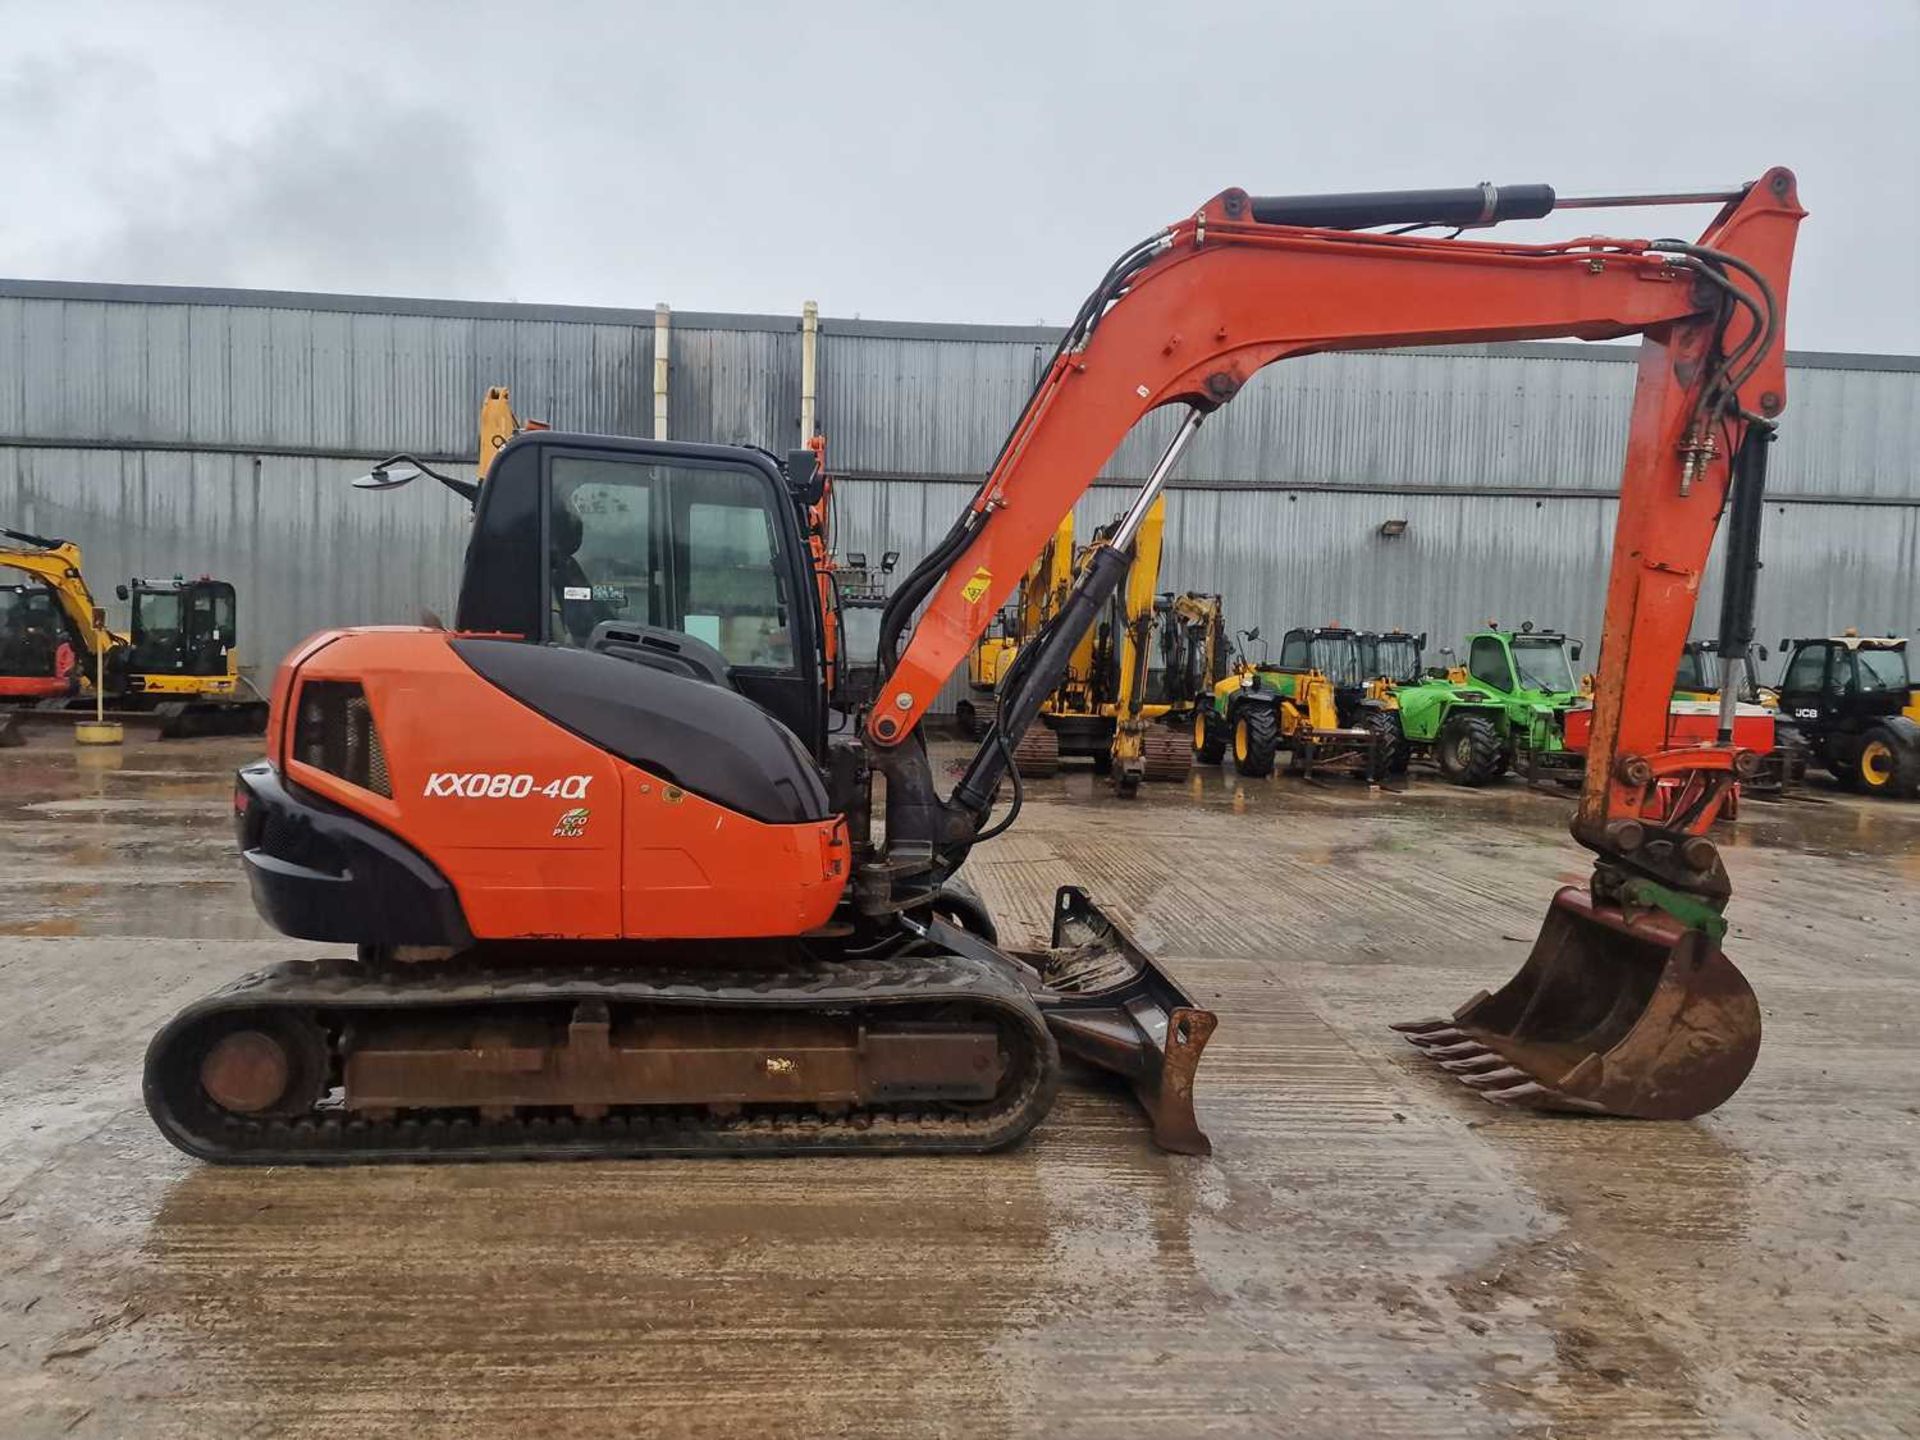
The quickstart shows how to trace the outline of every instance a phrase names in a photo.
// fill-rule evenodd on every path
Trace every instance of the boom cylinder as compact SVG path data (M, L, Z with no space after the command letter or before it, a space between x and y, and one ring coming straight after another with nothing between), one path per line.
M1009 754L1057 685L1073 653L1128 573L1133 543L1146 516L1205 417L1201 410L1190 410L1107 543L1096 549L1065 603L1031 650L1020 653L1015 662L1007 691L1001 698L997 717L952 796L953 804L973 814L984 814L1007 768Z

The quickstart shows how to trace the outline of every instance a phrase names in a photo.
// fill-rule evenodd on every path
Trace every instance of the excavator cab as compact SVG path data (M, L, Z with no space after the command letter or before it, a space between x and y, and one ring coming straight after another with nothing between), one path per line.
M714 683L735 691L776 718L818 758L827 732L821 625L809 555L785 476L771 456L719 446L637 441L541 430L523 435L500 452L476 505L473 541L456 611L460 631L515 634L551 646L615 655L651 669Z
M237 642L236 597L233 585L207 577L189 581L177 576L170 583L134 579L129 586L116 587L119 598L130 603L131 646L127 658L130 689L166 688L150 682L148 677L184 677L194 679L231 679Z

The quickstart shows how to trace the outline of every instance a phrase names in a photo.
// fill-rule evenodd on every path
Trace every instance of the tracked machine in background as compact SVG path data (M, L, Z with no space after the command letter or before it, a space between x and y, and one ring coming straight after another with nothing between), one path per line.
M1629 1114L1693 1115L1733 1093L1758 1048L1758 1006L1719 946L1729 883L1705 828L1745 761L1732 744L1663 752L1665 703L1732 467L1736 510L1760 489L1765 437L1784 402L1779 313L1799 210L1790 173L1775 169L1727 200L1701 244L1588 239L1529 245L1354 230L1537 218L1555 207L1548 187L1261 199L1231 189L1122 254L1083 304L982 486L938 543L895 587L882 621L880 686L855 735L829 736L818 610L799 514L808 485L757 450L550 433L510 441L480 490L455 631L346 629L313 636L281 665L266 759L240 772L235 819L257 906L283 932L355 947L349 958L275 964L185 1008L148 1047L145 1096L161 1131L190 1153L227 1161L993 1149L1021 1138L1049 1109L1064 1049L1127 1078L1170 1148L1205 1149L1191 1106L1195 1067L1215 1020L1075 888L1060 891L1046 949L1008 950L960 878L969 854L1018 820L1012 750L1123 583L1139 529L1198 428L1267 363L1316 351L1645 333L1597 696L1594 759L1574 832L1599 857L1592 883L1560 892L1528 966L1503 992L1411 1034L1498 1099ZM1164 405L1180 411L1167 449L1046 628L1020 646L990 730L949 794L936 787L922 727L930 705L1135 422ZM582 641L560 615L572 587L609 610ZM884 779L884 837L873 813L874 778ZM1756 553L1736 523L1735 569Z
M158 581L135 580L117 587L117 598L131 607L128 634L113 631L84 578L80 548L69 541L0 528L12 545L0 547L0 573L19 575L19 581L0 587L0 701L18 707L9 719L59 719L79 708L93 714L95 689L105 684L101 700L110 720L155 726L161 738L264 733L268 706L239 671L237 597L233 585L209 576Z
M1158 591L1166 506L1163 498L1150 507L1131 545L1127 577L1101 617L1076 646L1054 692L1042 706L1039 723L1028 727L1014 751L1018 774L1032 779L1055 774L1063 757L1090 759L1096 772L1107 775L1118 795L1133 796L1142 780L1181 781L1191 770L1191 754L1183 736L1165 722L1178 703L1163 667L1164 645L1160 632L1167 619ZM1069 590L1059 583L1061 557L1070 557L1071 575L1077 576L1107 542L1112 526L1097 531L1092 546L1074 548L1071 514L1062 521L1036 569L1029 569L1026 588L1042 585L1041 622L1064 605ZM1022 603L1022 615L1031 613L1031 603ZM983 649L976 644L974 665Z

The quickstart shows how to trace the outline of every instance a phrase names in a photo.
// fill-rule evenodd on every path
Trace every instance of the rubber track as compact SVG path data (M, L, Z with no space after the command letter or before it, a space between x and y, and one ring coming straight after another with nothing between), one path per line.
M150 1114L170 1141L191 1155L222 1163L299 1164L845 1153L974 1152L1003 1148L1021 1139L1049 1110L1061 1079L1055 1040L1016 975L967 956L943 955L814 965L799 970L742 972L641 970L634 967L572 970L421 967L398 978L345 959L290 962L252 973L183 1009L155 1036L148 1049L143 1089ZM684 1009L881 1012L963 1006L999 1022L1013 1057L1005 1087L991 1110L947 1110L929 1102L833 1115L800 1109L716 1117L702 1109L627 1107L596 1121L542 1113L483 1122L471 1110L414 1113L375 1122L338 1107L290 1119L254 1119L229 1115L206 1101L197 1084L198 1052L171 1054L206 1021L266 1010L277 1017L350 1019L355 1012L398 1013L456 1007L572 1004L590 1000Z

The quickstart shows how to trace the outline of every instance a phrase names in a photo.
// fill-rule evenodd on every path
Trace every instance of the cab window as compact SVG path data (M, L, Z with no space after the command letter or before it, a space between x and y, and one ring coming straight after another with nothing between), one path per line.
M1802 646L1794 655L1783 679L1781 688L1787 691L1807 692L1821 689L1825 670L1828 647L1824 645Z
M1475 639L1470 647L1469 672L1473 679L1500 691L1509 691L1513 688L1511 668L1505 648L1497 639L1483 636Z
M1875 692L1906 689L1908 684L1904 650L1863 648L1856 652L1859 688L1864 692Z
M757 475L737 469L676 462L660 463L561 455L551 462L547 523L548 639L583 647L601 622L617 621L678 631L715 647L732 667L791 672L795 665L776 525L766 484Z

